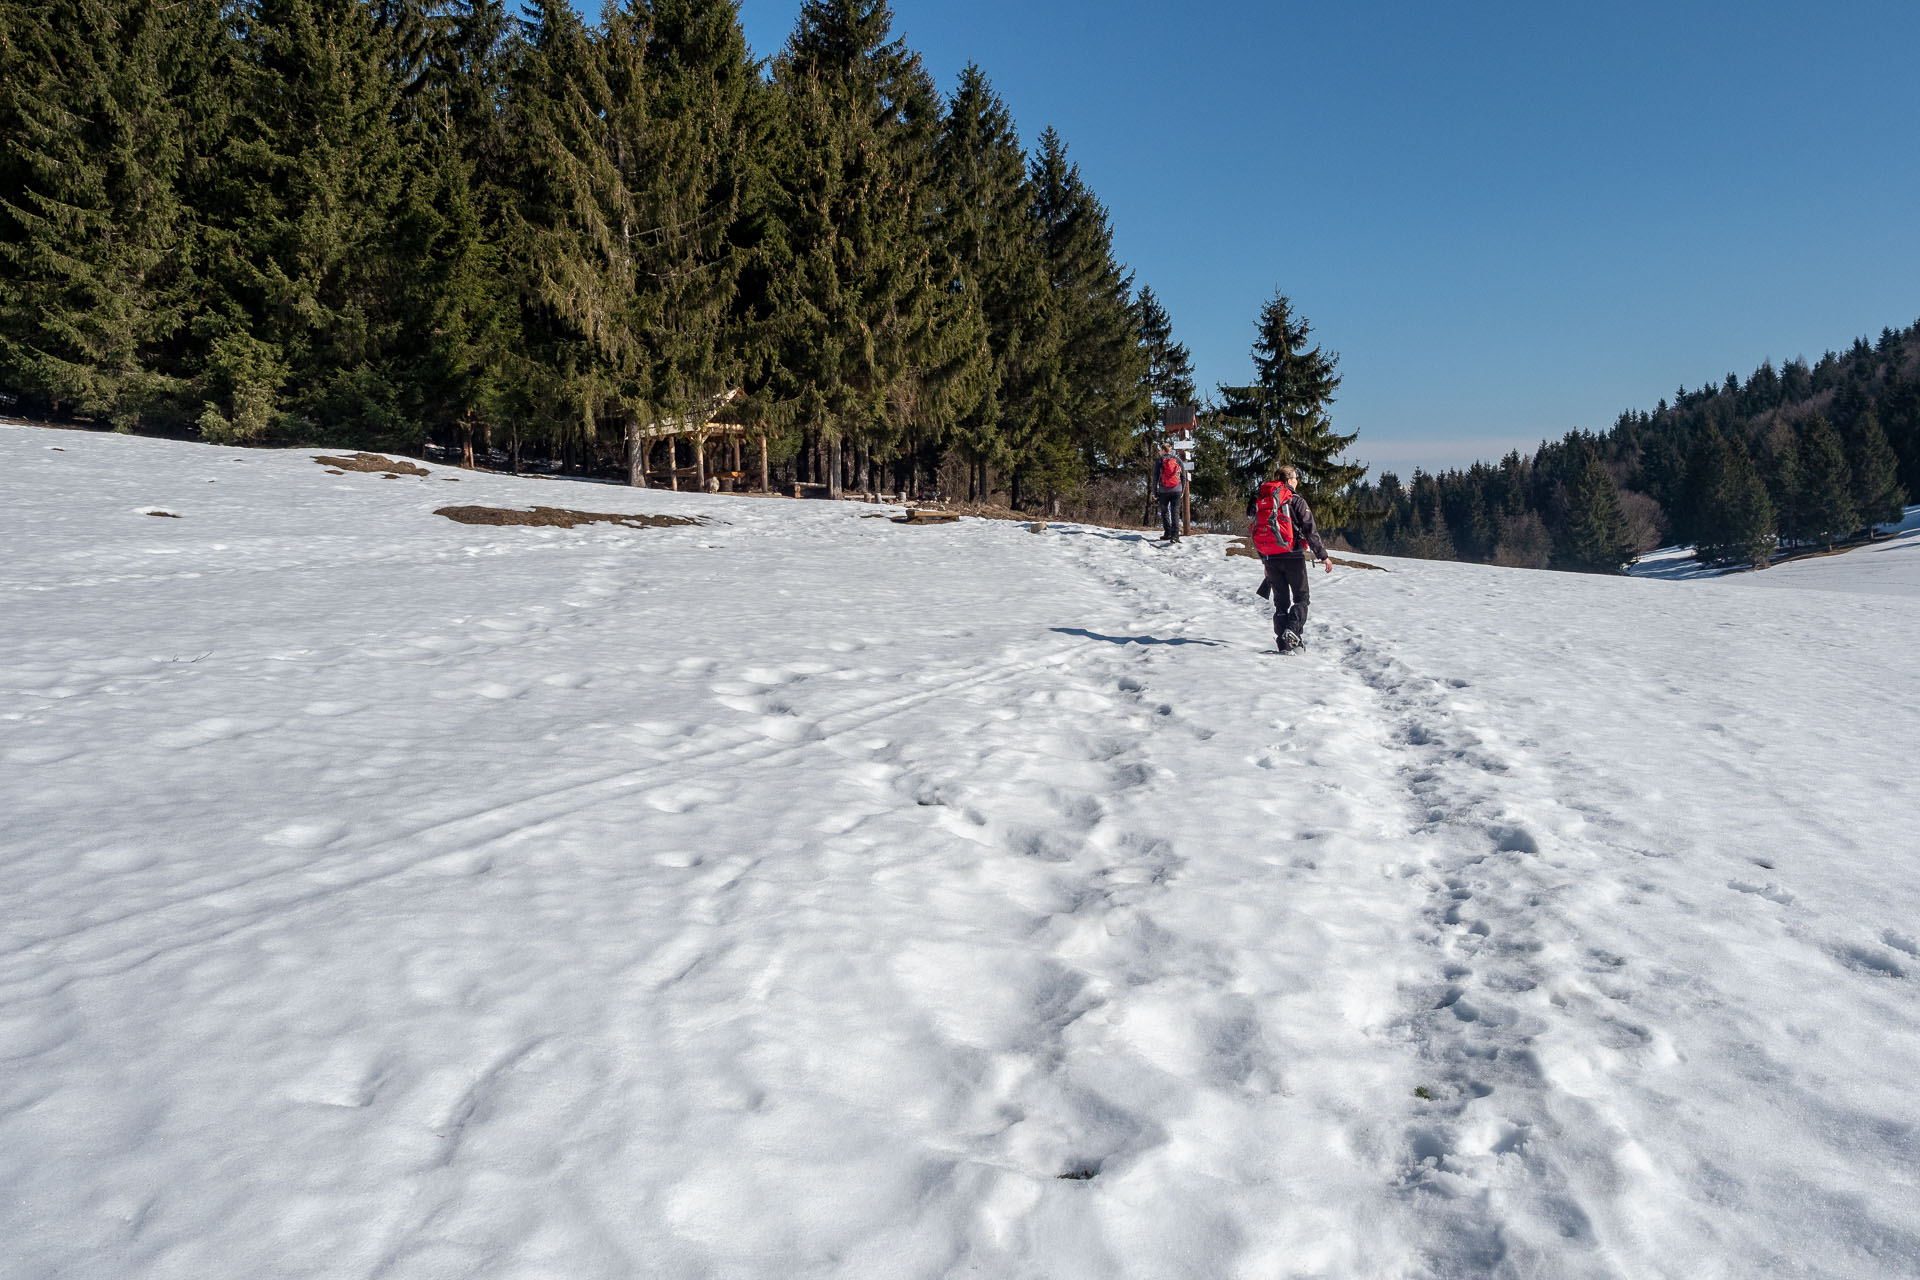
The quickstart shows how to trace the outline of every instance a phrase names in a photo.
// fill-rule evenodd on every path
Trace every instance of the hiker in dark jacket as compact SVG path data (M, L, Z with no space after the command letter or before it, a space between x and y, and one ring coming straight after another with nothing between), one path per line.
M1309 608L1307 557L1308 549L1330 574L1333 564L1318 532L1312 512L1304 498L1296 492L1297 472L1290 466L1277 467L1275 478L1258 486L1247 504L1252 540L1265 565L1265 580L1259 594L1272 596L1274 607L1274 627L1277 647L1284 652L1300 647Z
M1162 445L1161 456L1156 460L1152 480L1154 497L1158 500L1163 528L1161 542L1179 542L1181 535L1182 498L1185 486L1184 469L1171 443Z

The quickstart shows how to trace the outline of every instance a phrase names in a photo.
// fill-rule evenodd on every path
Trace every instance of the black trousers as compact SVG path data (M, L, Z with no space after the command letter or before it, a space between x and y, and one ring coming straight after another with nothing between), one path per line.
M1310 594L1309 590L1308 561L1303 555L1274 555L1263 557L1267 580L1270 585L1274 607L1274 628L1276 636L1287 630L1293 631L1296 636L1303 634L1308 615Z
M1178 489L1167 493L1161 493L1159 500L1164 538L1171 539L1179 537L1181 532L1182 493Z

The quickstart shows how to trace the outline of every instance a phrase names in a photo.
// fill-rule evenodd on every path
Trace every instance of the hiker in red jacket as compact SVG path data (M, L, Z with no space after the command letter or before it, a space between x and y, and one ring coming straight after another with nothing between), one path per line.
M1282 653L1300 648L1310 602L1306 557L1308 548L1330 574L1333 563L1320 537L1309 505L1294 489L1298 482L1296 469L1280 465L1274 479L1262 483L1249 498L1250 537L1265 566L1266 578L1260 594L1272 594L1276 643Z
M1160 542L1179 542L1181 535L1182 500L1185 487L1184 469L1170 442L1163 445L1161 455L1156 461L1153 479L1153 492L1159 503L1163 529Z

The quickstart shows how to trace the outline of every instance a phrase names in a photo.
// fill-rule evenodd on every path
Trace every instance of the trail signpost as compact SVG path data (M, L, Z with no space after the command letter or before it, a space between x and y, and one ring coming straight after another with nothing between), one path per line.
M1163 417L1163 425L1171 445L1181 461L1184 479L1183 492L1182 535L1192 534L1191 511L1191 482L1195 467L1197 405L1176 405L1168 407Z

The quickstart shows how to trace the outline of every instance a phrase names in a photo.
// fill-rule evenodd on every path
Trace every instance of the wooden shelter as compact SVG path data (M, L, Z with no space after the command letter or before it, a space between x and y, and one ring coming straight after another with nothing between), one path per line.
M668 465L663 472L671 489L678 490L681 477L690 478L698 490L706 490L710 479L719 481L722 488L731 491L743 487L747 474L744 466L743 445L750 432L757 436L758 450L759 491L769 491L768 439L764 430L751 429L744 424L723 420L727 410L745 395L736 387L715 398L704 412L634 426L631 482L645 488L654 474L648 467L654 443L663 439L668 442ZM679 442L684 438L692 445L693 465L679 465ZM714 461L731 465L709 466L708 448L715 447L719 456Z

